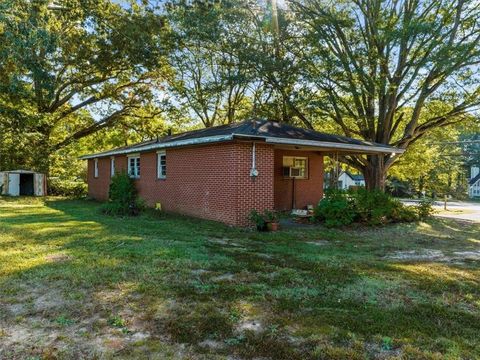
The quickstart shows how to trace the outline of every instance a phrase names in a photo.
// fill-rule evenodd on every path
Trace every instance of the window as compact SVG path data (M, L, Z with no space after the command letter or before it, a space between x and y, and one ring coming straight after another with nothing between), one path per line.
M301 157L283 156L283 162L284 176L291 178L304 179L308 178L308 157Z
M98 160L99 159L94 159L94 177L97 178L99 177Z
M129 156L128 159L128 173L130 177L135 178L139 178L140 176L140 156L138 155L134 156Z
M110 161L111 169L111 176L113 177L115 174L115 158L113 157L111 157L111 163Z
M159 151L157 154L157 178L160 179L165 179L166 177L166 165L167 167L166 160L166 152L164 151Z

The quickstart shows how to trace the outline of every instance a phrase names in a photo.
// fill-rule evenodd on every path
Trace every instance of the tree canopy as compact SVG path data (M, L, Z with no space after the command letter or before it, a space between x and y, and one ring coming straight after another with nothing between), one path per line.
M364 173L369 188L383 188L387 170L398 176L407 159L418 159L423 155L430 166L439 160L417 153L427 144L442 138L444 128L459 138L457 123L463 131L469 132L468 124L474 124L480 100L478 69L480 58L480 3L466 0L290 0L277 4L276 0L175 1L117 2L110 0L88 1L79 0L47 1L5 0L0 6L0 167L29 166L47 171L52 160L76 147L100 149L160 135L170 128L206 127L260 117L407 149L405 156L344 156L342 161Z
M71 0L54 6L48 1L36 1L8 0L1 3L0 20L0 117L8 135L2 139L2 158L24 156L18 153L22 150L33 155L31 162L42 170L48 169L48 155L77 140L117 123L125 117L143 116L152 99L152 87L164 72L163 55L164 50L162 38L164 27L160 17L142 7L133 6L127 9L110 1L103 0L90 2Z

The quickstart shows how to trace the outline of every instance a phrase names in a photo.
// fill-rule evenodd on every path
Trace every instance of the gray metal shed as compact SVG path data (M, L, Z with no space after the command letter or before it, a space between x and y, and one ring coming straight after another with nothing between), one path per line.
M46 178L44 174L32 171L24 170L14 170L10 171L6 171L0 172L0 191L1 195L18 196L43 196L47 195Z

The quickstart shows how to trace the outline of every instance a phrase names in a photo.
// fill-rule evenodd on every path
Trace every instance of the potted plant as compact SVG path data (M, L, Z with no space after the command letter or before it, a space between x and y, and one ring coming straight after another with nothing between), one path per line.
M276 213L271 211L265 210L264 213L264 219L266 223L268 231L277 231L279 228L279 224L278 217Z
M252 210L249 215L249 220L255 224L258 231L266 231L267 229L267 224L262 214L258 213L256 210Z

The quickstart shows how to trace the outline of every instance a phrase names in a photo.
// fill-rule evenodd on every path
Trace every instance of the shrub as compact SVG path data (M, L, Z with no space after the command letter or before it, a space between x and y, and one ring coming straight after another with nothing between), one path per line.
M424 198L420 200L420 202L415 207L415 209L419 219L424 220L432 216L434 212L433 205L433 199L428 198Z
M52 177L53 178L49 178L47 183L48 187L47 192L49 195L73 197L77 198L87 196L87 184L83 180L79 179L64 179Z
M325 198L321 200L314 210L314 216L317 220L324 221L327 227L336 227L351 224L355 218L355 212L347 193L339 190L327 190L325 193Z
M412 208L405 205L399 202L397 203L400 204L396 207L394 209L391 216L391 221L394 222L413 222L418 220L419 218L416 211Z
M260 213L256 210L251 210L248 217L248 220L255 224L258 231L263 231L272 230L269 224L278 222L278 216L276 212L268 210L264 210L264 212Z
M134 216L139 214L144 207L143 201L138 198L134 182L126 173L119 173L112 177L109 189L109 201L103 205L101 209L104 214L123 216L127 215Z
M387 194L377 190L371 191L364 189L359 189L347 192L336 190L330 190L326 192L325 197L314 210L314 215L317 220L324 221L326 226L331 227L336 227L350 224L355 221L371 225L379 225L391 222L412 222L418 219L417 213L414 209L409 208Z
M351 192L355 211L360 221L370 225L378 225L389 222L387 221L392 218L397 209L403 206L400 202L394 199L384 192L377 190L358 189L358 190Z
M267 227L267 221L266 221L264 216L257 211L256 210L252 210L249 215L248 219L253 223L254 223L258 231L266 231Z

